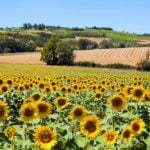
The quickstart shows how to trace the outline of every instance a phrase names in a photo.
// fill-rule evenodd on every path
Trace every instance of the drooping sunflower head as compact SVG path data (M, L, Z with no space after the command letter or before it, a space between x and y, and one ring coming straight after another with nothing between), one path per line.
M100 132L101 124L100 120L97 116L93 115L88 116L84 117L81 123L80 124L80 129L81 133L85 135L87 137L92 138L96 137L99 133Z
M105 133L103 135L103 139L106 144L111 145L115 143L118 136L116 131L112 129L105 131Z
M31 97L32 98L34 102L36 102L42 99L42 94L38 92L36 92L32 94Z
M115 96L108 98L108 102L110 106L113 110L120 110L124 107L126 103L126 99L123 97L119 95L115 95Z
M132 120L130 124L130 127L134 135L138 135L142 133L144 129L145 125L142 119L141 118L137 118L133 120Z
M127 127L123 129L121 133L121 139L125 141L127 141L131 140L134 135L130 127Z
M51 113L52 109L52 105L50 103L43 101L39 101L34 104L37 106L38 110L38 116L40 117L44 117Z
M7 118L9 114L9 108L7 104L3 101L0 101L0 122L1 122L7 119Z
M135 87L134 89L133 87L132 93L132 97L136 100L140 100L144 98L144 89L141 87Z
M70 110L70 115L73 120L81 120L86 116L87 112L87 111L85 107L80 105L76 105L78 106L73 107L71 111Z
M101 100L103 96L104 95L100 92L98 92L94 94L94 98L97 100Z
M7 94L9 90L9 89L8 85L1 85L0 88L0 93L5 94Z
M13 127L9 126L11 127L7 127L4 132L5 132L5 136L11 139L12 141L14 137L14 136L17 132L17 130Z
M34 138L35 145L36 144L38 146L40 146L40 148L45 149L50 149L56 145L57 143L57 136L56 132L47 126L40 126L36 129L35 130L33 134Z
M22 120L25 122L31 121L36 118L38 114L38 110L36 106L30 103L29 103L22 105L22 106L19 111L19 114Z
M33 100L30 98L26 98L23 100L23 104L32 103L33 103Z
M58 97L55 99L55 103L57 107L57 108L61 109L65 108L68 104L69 103L69 99L66 97Z

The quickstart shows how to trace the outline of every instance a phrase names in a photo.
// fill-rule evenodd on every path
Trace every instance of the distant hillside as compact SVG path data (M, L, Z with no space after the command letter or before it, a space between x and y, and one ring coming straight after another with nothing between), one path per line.
M0 53L24 52L27 51L36 51L37 47L43 47L45 42L51 37L58 37L64 41L71 43L73 50L98 49L118 48L133 47L150 47L150 34L144 34L142 35L131 33L115 31L111 28L98 27L84 28L80 28L76 27L72 28L56 26L46 26L42 24L37 25L37 24L33 25L29 24L24 24L24 26L19 28L5 28L7 29L0 28ZM79 46L80 39L85 39L86 46Z

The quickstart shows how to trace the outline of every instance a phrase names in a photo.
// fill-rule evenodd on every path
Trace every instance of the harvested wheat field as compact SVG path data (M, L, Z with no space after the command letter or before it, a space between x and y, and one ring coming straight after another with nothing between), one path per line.
M134 66L135 65L143 58L148 50L150 50L150 48L148 47L140 47L136 48L127 48L109 49L104 49L86 50L78 50L74 51L76 57L75 58L75 62L82 61L88 61L103 64L118 63L118 62L120 63L132 65ZM31 54L23 54L8 56L0 56L0 62L15 63L34 64L46 64L40 61L40 53L33 53Z
M134 48L127 48L109 49L103 49L89 50L85 50L83 51L79 50L75 51L76 58L75 61L88 61L102 64L119 63L117 62L124 64L133 65L133 66L137 64L141 59L143 59L147 51L150 50L150 48L148 47L140 47L136 48L138 47Z

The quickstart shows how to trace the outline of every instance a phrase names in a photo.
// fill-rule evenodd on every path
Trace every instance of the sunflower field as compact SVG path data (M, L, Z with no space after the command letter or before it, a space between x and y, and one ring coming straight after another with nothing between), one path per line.
M70 67L56 66L9 64L0 64L0 150L51 150L49 149L56 150L150 150L150 73L146 73L133 71L123 71L99 69L94 68Z

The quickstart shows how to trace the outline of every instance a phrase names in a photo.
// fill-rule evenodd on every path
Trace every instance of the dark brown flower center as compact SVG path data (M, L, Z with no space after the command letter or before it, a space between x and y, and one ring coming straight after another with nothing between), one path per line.
M134 95L139 98L143 95L143 91L141 89L137 89L136 88L135 93Z
M134 123L132 127L132 128L134 131L138 131L140 128L139 124L135 123Z
M76 116L81 116L83 112L82 111L80 108L76 108L78 109L75 109L74 114Z
M89 132L94 132L96 130L96 126L95 122L91 121L88 121L85 126L85 129Z
M48 131L44 131L41 136L40 138L43 143L47 143L51 141L52 138L50 133Z
M112 141L114 139L114 135L108 135L107 139L109 140L107 141Z
M128 130L127 130L123 133L123 137L128 138L130 137L131 132Z
M112 105L115 107L120 107L121 106L123 102L121 98L117 97L116 99L115 97L112 101Z
M25 111L24 115L28 117L32 116L34 113L33 109L31 108L26 108Z
M98 92L96 95L96 98L100 98L101 96L100 92L99 94Z
M66 101L65 99L59 99L58 102L59 105L61 106L65 105Z
M3 86L2 89L3 92L7 92L8 88L5 86Z
M35 101L40 99L40 95L39 94L35 94L34 93L33 98Z
M43 113L46 112L47 112L48 108L46 104L39 104L38 106L39 112Z

